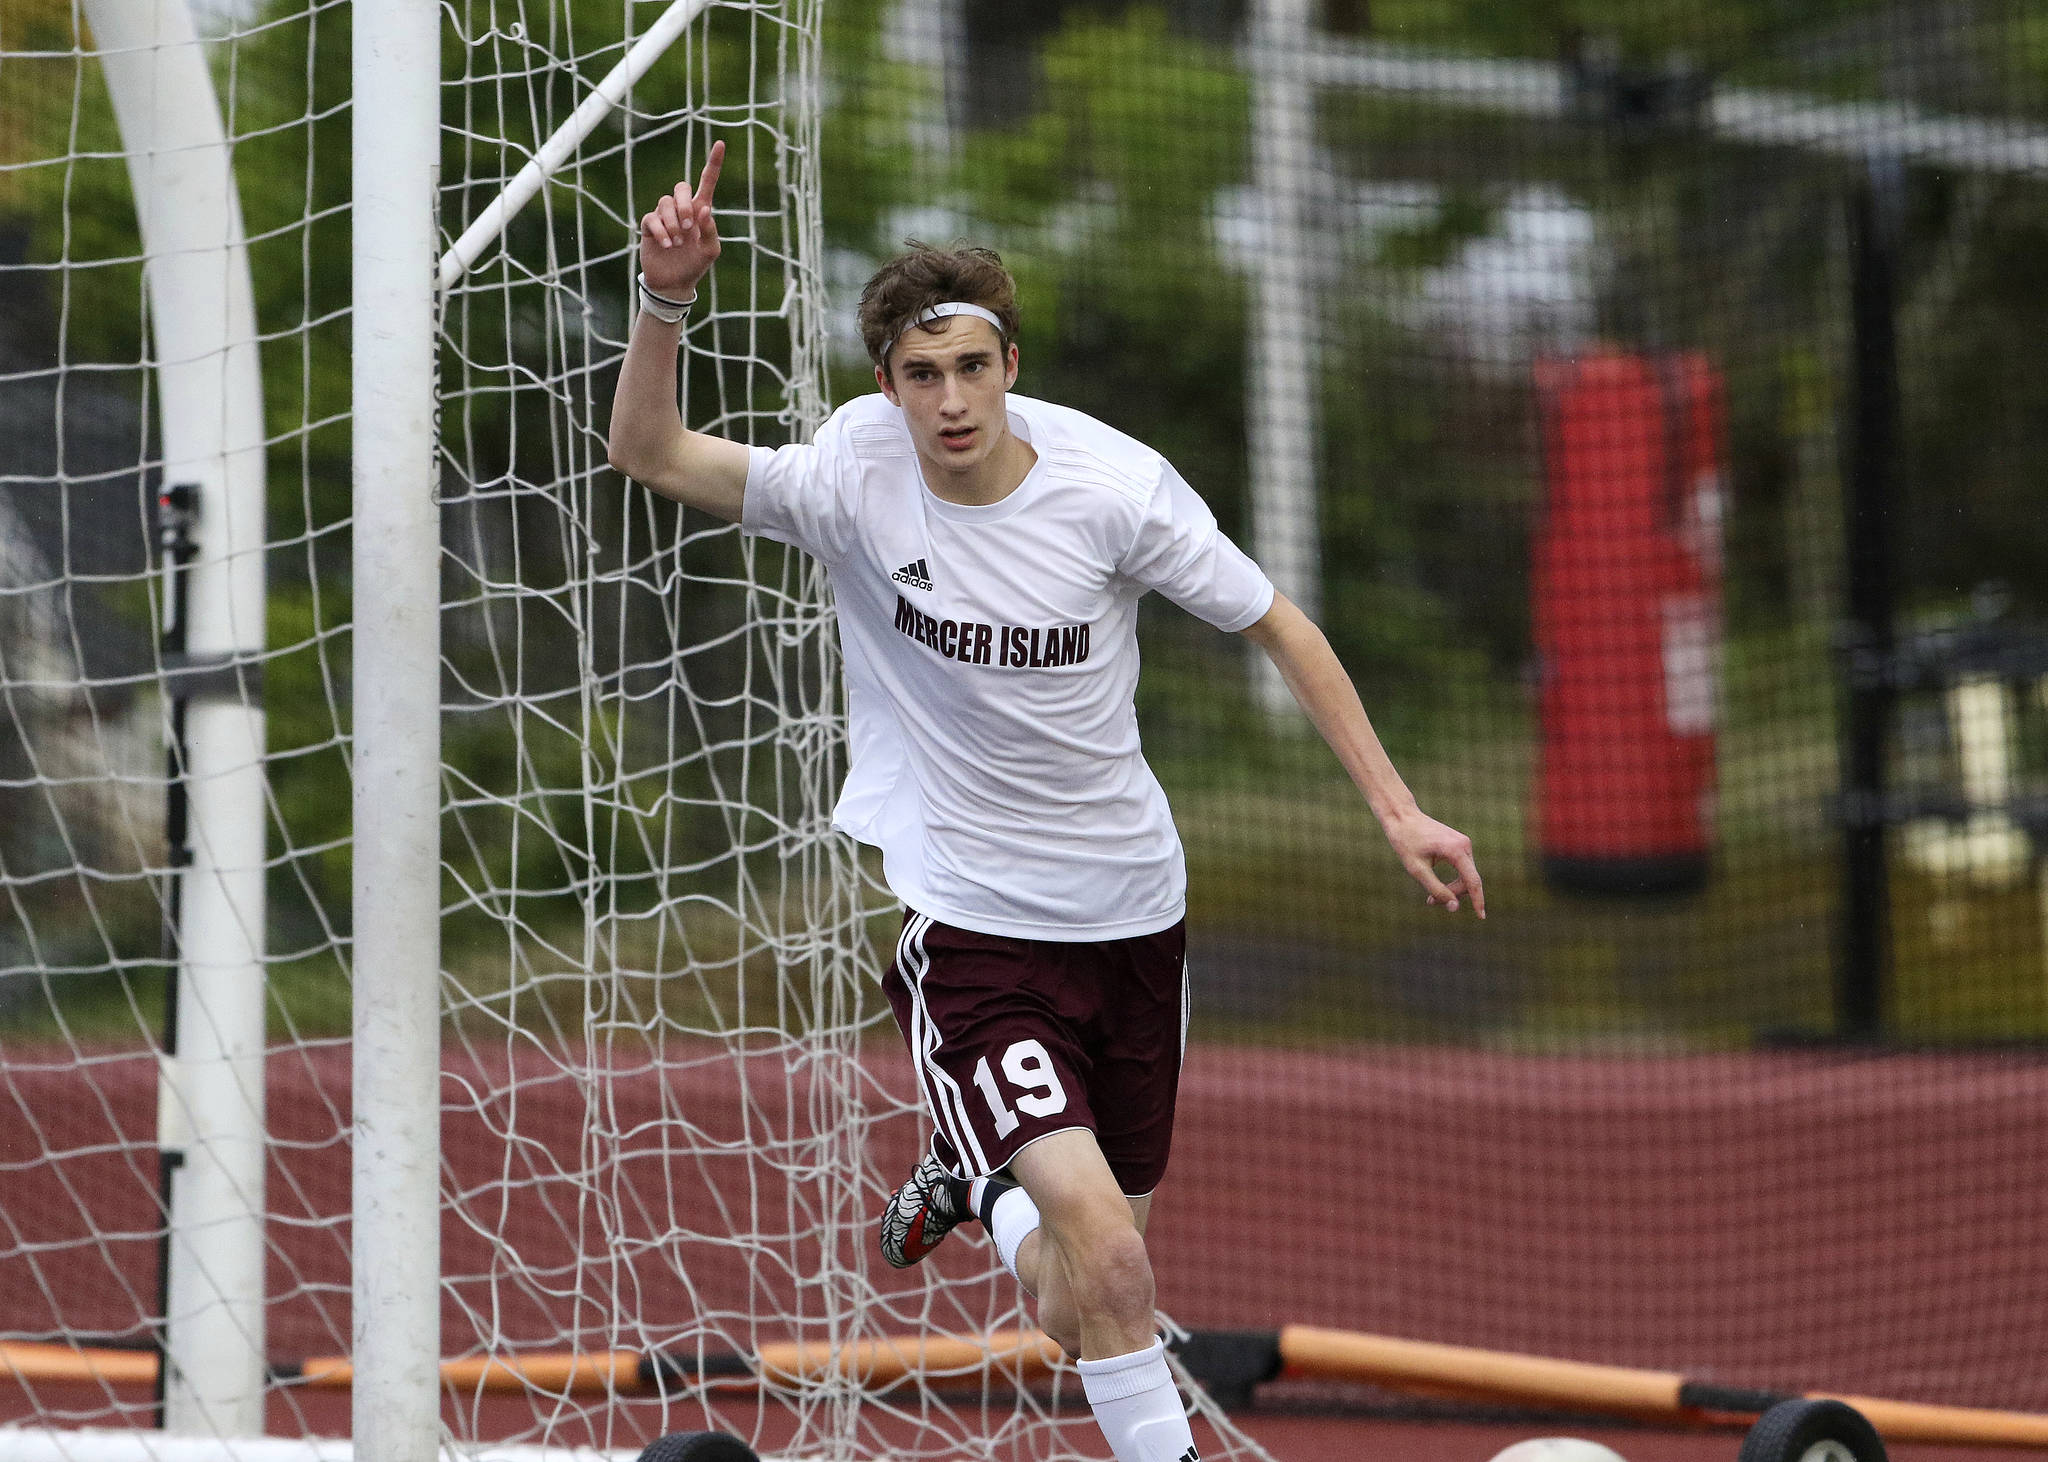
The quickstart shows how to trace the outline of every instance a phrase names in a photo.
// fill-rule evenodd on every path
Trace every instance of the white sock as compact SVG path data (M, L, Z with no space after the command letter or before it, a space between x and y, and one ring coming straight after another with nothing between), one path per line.
M997 1197L990 1210L990 1220L985 1226L997 1248L1003 1264L1013 1277L1017 1277L1017 1257L1023 1243L1029 1235L1040 1227L1041 1216L1029 1194L1021 1187L1015 1187Z
M1163 1342L1156 1338L1147 1349L1126 1355L1077 1362L1086 1394L1099 1425L1118 1462L1199 1462L1183 1404L1165 1357Z

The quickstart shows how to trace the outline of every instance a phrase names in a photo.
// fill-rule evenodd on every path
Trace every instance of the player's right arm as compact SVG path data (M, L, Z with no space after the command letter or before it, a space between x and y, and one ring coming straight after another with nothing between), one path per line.
M684 322L669 324L641 310L634 324L615 393L607 446L608 461L615 469L667 497L733 522L740 520L750 459L747 446L686 428L679 412L677 362ZM674 301L690 299L718 256L720 245L712 212L712 198L724 157L724 142L714 143L694 193L681 183L641 220L640 263L643 282L652 293Z

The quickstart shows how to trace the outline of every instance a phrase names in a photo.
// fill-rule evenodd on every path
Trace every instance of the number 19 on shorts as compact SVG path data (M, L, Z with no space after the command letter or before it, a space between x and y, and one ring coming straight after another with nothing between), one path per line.
M988 1104L993 1117L998 1141L1006 1137L1020 1125L1019 1111L1034 1117L1049 1117L1065 1110L1068 1099L1045 1048L1036 1038L1011 1043L1001 1057L1002 1071L1016 1094L1013 1111L992 1071L987 1056L980 1058L972 1080Z

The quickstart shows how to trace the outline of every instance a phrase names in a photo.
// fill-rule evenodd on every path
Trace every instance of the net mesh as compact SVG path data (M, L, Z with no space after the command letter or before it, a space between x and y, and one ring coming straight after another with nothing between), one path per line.
M903 1456L1100 1454L1071 1372L1015 1388L1003 1365L867 1388L830 1375L744 1386L695 1373L778 1342L1005 1331L1026 1317L971 1239L907 1279L876 1269L868 1225L922 1142L913 1081L871 979L895 932L876 870L824 826L844 758L830 605L814 565L621 483L602 455L611 379L629 320L632 220L723 136L722 259L683 358L690 424L763 445L797 439L870 380L850 316L860 281L905 236L994 243L1021 280L1023 392L1082 407L1164 451L1277 579L1319 615L1422 805L1473 835L1489 885L1484 926L1424 912L1361 801L1234 641L1148 603L1139 716L1189 850L1195 1024L1173 1164L1150 1234L1164 1308L1199 1328L1317 1324L1665 1369L1725 1382L2048 1410L2039 1129L2048 1115L2048 891L2040 849L2048 775L2040 347L2048 74L2025 6L1588 7L1581 31L1431 5L787 3L712 7L445 299L440 342L444 628L445 1354L662 1353L679 1360L667 1394L454 1384L443 1416L452 1436L632 1447L661 1431L717 1424L772 1448ZM21 0L0 25L0 1343L146 1347L162 1327L158 1064L174 967L170 580L156 507L165 457L136 205L88 23L69 4ZM268 510L264 649L268 1355L281 1365L348 1352L348 781L349 582L348 7L247 4L200 14L247 228L263 373ZM652 7L469 5L446 15L443 236L473 219L652 19ZM150 1424L148 1384L35 1376L0 1364L0 1414L59 1426ZM339 1433L347 1403L281 1369L265 1391L272 1431Z
M2042 531L2020 485L2038 455L2025 302L2000 278L2040 229L2044 85L2018 8L1853 6L1822 17L1759 6L1683 13L1624 3L1575 12L1584 28L1432 7L1275 4L1084 9L1030 19L967 6L959 26L846 34L834 58L890 97L827 174L880 203L842 225L876 259L907 233L992 241L1026 281L1020 391L1090 408L1169 455L1284 588L1310 599L1423 807L1473 835L1489 890L1485 925L1427 911L1327 751L1273 703L1238 645L1149 600L1141 724L1188 846L1196 1038L1171 1185L1152 1233L1168 1300L1191 1325L1300 1322L1667 1369L1739 1382L2038 1408L2039 1269L2035 1156L2016 1132L2042 1114ZM1246 1263L1232 1244L1279 1211L1287 1252Z
M934 1332L976 1338L1023 1324L1015 1293L979 1244L904 1279L873 1275L872 1221L920 1142L907 1066L862 1048L882 1011L868 924L886 902L826 822L844 758L833 624L818 568L623 482L604 462L607 400L629 322L636 216L720 135L729 147L720 200L725 251L683 355L691 424L766 445L806 436L825 415L817 6L714 7L443 300L439 354L443 583L445 995L442 1350L452 1360L662 1356L662 1385L626 1375L610 1394L543 1375L515 1388L450 1380L443 1419L455 1439L633 1449L664 1432L717 1426L798 1454L832 1443L862 1455L1076 1455L1093 1431L1071 1370L1032 1383L984 1359L878 1384L830 1367L737 1386L697 1378L791 1341L834 1347ZM10 114L26 132L10 283L22 312L5 386L50 447L8 462L8 508L37 531L8 534L10 742L7 967L7 1341L87 1352L150 1345L161 1332L158 1055L171 1048L165 979L182 955L172 889L181 859L162 757L176 727L173 546L152 560L164 456L154 439L142 246L92 38L78 16L53 6L6 56ZM347 722L350 602L348 521L347 8L214 14L205 46L235 156L257 288L269 428L268 635L262 654L270 892L267 1276L268 1425L282 1433L344 1431L347 1400L310 1382L306 1361L348 1354ZM448 17L441 210L450 232L487 207L634 38L615 9L472 5ZM156 1407L147 1385L72 1377L23 1348L8 1411L64 1425L148 1424Z

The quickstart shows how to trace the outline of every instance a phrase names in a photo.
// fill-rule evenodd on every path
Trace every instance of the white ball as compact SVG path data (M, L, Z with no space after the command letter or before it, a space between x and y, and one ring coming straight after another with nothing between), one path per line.
M1545 1438L1522 1441L1510 1446L1496 1455L1490 1462L1626 1462L1617 1452L1599 1443L1575 1438Z

